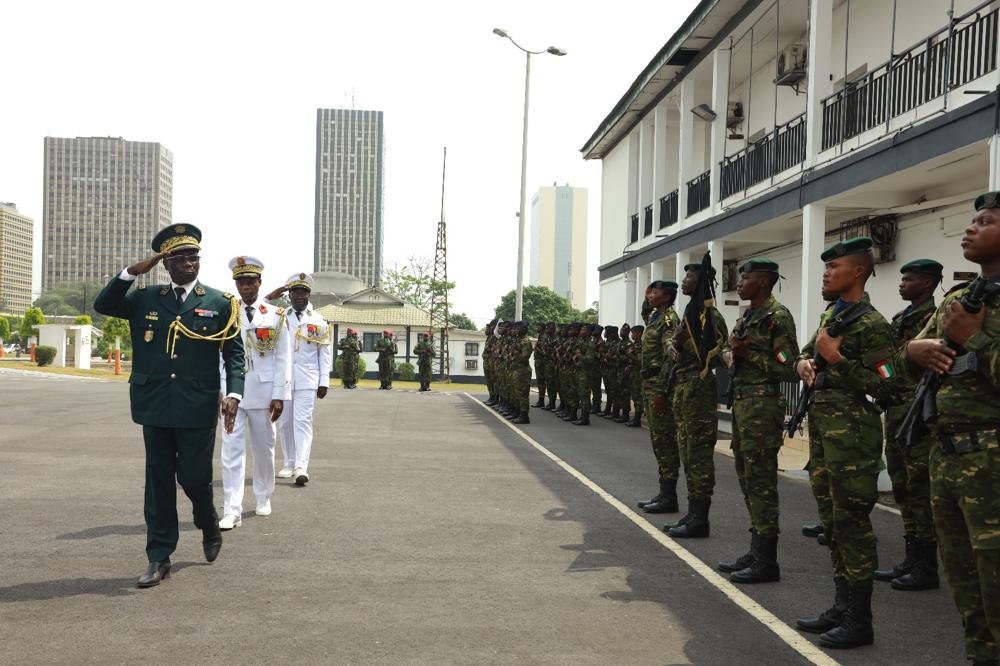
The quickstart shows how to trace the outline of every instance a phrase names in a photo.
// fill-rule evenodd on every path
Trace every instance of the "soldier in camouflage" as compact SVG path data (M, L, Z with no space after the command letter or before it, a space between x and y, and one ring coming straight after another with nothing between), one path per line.
M418 342L414 347L413 352L417 356L418 372L418 376L420 385L419 392L431 391L430 384L432 380L432 367L435 350L433 344L433 338L431 334L418 334Z
M714 451L717 440L718 416L718 383L714 372L706 369L708 360L699 358L689 334L682 323L681 328L667 344L665 351L675 358L672 407L676 422L678 448L682 457L686 477L689 509L687 514L676 523L663 527L673 538L706 538L710 535L709 512L715 483L714 464ZM714 357L719 361L728 344L728 331L724 319L714 306L706 303L704 316L713 318L719 356ZM685 266L686 274L681 286L682 292L689 296L695 292L702 267L701 263L692 263Z
M893 588L908 591L938 588L937 547L933 533L928 462L930 450L934 440L929 433L919 439L905 455L895 437L914 398L916 383L903 374L899 382L902 389L896 402L888 408L885 420L885 456L895 501L901 512L904 526L905 560L887 570L877 570L874 575L875 580L891 581ZM911 302L909 306L895 315L891 323L895 349L899 350L922 330L936 310L933 293L943 276L943 266L934 260L918 259L906 263L901 269L902 276L899 291L902 299Z
M597 363L596 354L596 344L591 336L591 324L581 324L576 350L574 354L577 384L577 392L579 399L579 417L573 421L573 425L590 426L592 374Z
M536 340L534 344L534 357L535 375L538 392L538 400L533 406L539 408L544 407L545 403L547 388L547 376L545 370L546 363L544 350L546 342L546 326L543 322L536 325Z
M719 569L730 574L730 581L741 583L779 581L780 573L777 557L779 507L777 482L779 450L783 443L783 427L786 403L780 387L781 382L796 380L795 361L799 354L794 320L790 312L773 295L773 288L779 278L779 264L766 258L754 258L739 267L740 277L736 289L741 300L749 301L750 305L734 328L726 361L730 367L733 425L732 447L737 475L751 521L751 544L749 553L733 561L720 563Z
M1000 462L1000 191L980 195L975 202L976 214L960 241L965 259L980 265L981 274L974 283L959 286L948 294L926 327L898 353L908 372L918 373L925 368L944 377L937 397L938 420L932 429L937 440L929 455L933 518L944 572L963 623L967 657L977 664L997 664L1000 655ZM969 292L983 293L983 307L970 314L960 301Z
M601 370L607 393L607 399L605 408L601 415L606 418L614 419L620 414L621 406L619 402L619 373L618 346L620 341L618 328L612 325L604 326L605 343L603 347L603 354Z
M495 372L494 367L494 353L497 340L495 331L497 324L497 320L493 319L487 324L485 329L486 339L484 344L482 356L483 360L483 369L488 391L488 398L485 404L491 406L496 405L498 401Z
M394 339L393 332L386 328L383 332L383 337L376 341L374 345L374 349L378 354L377 361L380 384L380 390L392 390L392 376L395 369L395 357L398 352L398 347Z
M629 381L625 374L625 370L628 363L628 349L630 345L630 327L628 323L624 323L619 330L619 340L616 350L616 359L617 365L615 373L617 378L618 389L617 402L620 407L619 415L612 420L618 423L626 423L630 420L631 402L631 394Z
M839 298L822 316L819 328L800 355L796 367L800 379L815 391L808 415L811 435L809 469L812 482L829 487L831 507L820 507L820 515L829 538L836 593L834 606L811 620L797 620L800 630L820 634L820 645L833 648L849 648L873 643L871 600L873 575L877 563L876 542L870 518L877 496L877 479L881 466L881 420L878 405L892 404L897 376L893 363L892 333L888 322L871 305L865 286L874 269L871 239L861 237L837 243L822 253L824 290ZM840 337L832 337L826 327L835 323L842 329ZM816 366L821 357L826 366Z
M600 414L603 399L602 386L603 374L600 360L604 350L604 340L602 339L603 327L595 323L591 325L591 338L594 346L595 354L595 362L588 373L590 380L591 407L590 414Z
M679 318L673 308L678 284L672 281L655 281L646 289L647 301L652 309L647 317L648 325L641 338L640 357L640 374L652 448L659 472L659 493L650 500L638 502L637 506L647 513L673 513L679 510L676 490L680 467L680 462L674 414L670 406L674 389L667 384L675 361L664 352L673 340L679 325Z
M529 413L531 376L532 374L530 360L534 347L534 342L528 338L528 324L523 321L518 321L512 326L510 354L512 396L515 407L515 414L512 422L516 424L530 424Z
M578 404L577 387L573 357L576 350L576 343L578 339L580 326L577 321L566 326L564 337L559 347L560 382L564 395L564 406L559 415L564 421L575 421L577 417Z
M554 411L556 408L556 400L560 390L559 383L558 367L555 361L555 347L558 341L557 324L550 322L546 327L545 343L543 349L548 398L548 402L543 408L548 411Z
M629 427L640 427L644 411L641 370L641 342L644 329L644 325L636 325L631 327L630 332L631 339L625 350L625 366L623 372L623 380L628 386L630 399L634 410L632 418L625 425Z

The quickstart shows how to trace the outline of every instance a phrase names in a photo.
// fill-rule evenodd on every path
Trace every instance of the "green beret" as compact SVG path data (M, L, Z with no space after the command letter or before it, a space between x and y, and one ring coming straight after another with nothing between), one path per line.
M904 264L901 268L899 273L904 274L910 272L924 273L940 277L943 275L943 265L936 261L929 259L917 259Z
M979 211L985 208L1000 208L1000 192L996 191L991 191L979 195L975 200L974 206L976 211Z
M695 271L699 271L702 269L702 265L699 261L698 263L690 263L684 266L685 272ZM714 265L711 269L711 274L715 273Z
M670 291L675 291L679 288L676 282L668 280L657 280L650 283L649 287L654 289L658 289Z
M870 237L858 237L839 242L824 251L821 255L822 262L828 262L836 258L868 252L874 243Z
M200 250L200 242L203 233L195 226L187 223L171 225L159 231L152 240L151 245L154 252L172 252L184 249Z
M747 261L739 267L739 273L756 272L765 272L778 273L779 269L778 263L772 260L765 258L754 258Z

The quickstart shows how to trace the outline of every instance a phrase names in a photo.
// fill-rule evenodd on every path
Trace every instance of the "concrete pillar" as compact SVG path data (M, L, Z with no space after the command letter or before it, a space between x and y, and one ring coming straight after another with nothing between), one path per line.
M721 284L721 279L723 268L723 264L725 256L725 241L720 239L708 242L708 251L710 254L713 267L715 268L717 277ZM695 257L695 260L700 260L702 257Z
M631 269L625 272L625 318L633 317L637 311L636 294L636 269ZM638 302L641 304L641 300Z
M994 134L988 141L989 165L989 170L987 188L988 191L993 191L1000 190L1000 135Z
M833 0L809 0L809 40L807 60L807 83L806 152L804 168L812 167L822 147L822 138L823 124L821 100L830 95L832 91L831 72L831 57L833 14Z
M728 99L728 89L730 62L730 50L718 48L713 53L712 109L716 112L716 119L711 123L710 176L710 202L713 213L720 213L721 162L725 156L726 138L727 134L726 123Z
M680 119L678 159L678 219L680 223L686 219L687 203L687 188L686 183L699 174L693 173L694 135L694 122L697 118L690 112L694 105L694 76L689 76L682 80L680 87L679 108Z
M685 306L687 302L688 298L681 293L680 286L686 274L684 267L691 262L691 255L689 250L683 250L676 253L676 261L675 280L678 285L678 289L675 307L679 315L682 315Z
M650 282L664 279L665 272L663 263L658 261L654 261L651 265L650 272Z
M822 263L819 257L825 248L825 230L826 206L819 204L807 204L803 209L802 234L802 253L800 309L797 321L797 329L800 346L805 344L811 337L819 321L819 318L825 307L825 301L821 298L822 284Z
M641 308L645 293L645 289L652 280L651 275L652 265L647 265L636 268L636 280L634 286L634 291L635 307L627 313L626 320L630 323L641 322Z

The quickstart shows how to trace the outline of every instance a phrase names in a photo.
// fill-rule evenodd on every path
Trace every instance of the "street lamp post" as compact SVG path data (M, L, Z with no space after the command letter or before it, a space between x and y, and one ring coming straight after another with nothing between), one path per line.
M515 320L522 320L523 294L524 229L525 225L526 184L526 171L528 136L528 121L530 77L530 60L532 55L547 53L558 56L566 56L566 51L554 46L550 46L543 50L533 51L525 48L516 42L504 29L494 28L493 33L508 40L526 55L525 72L524 104L521 161L520 193L518 217L518 240L517 273L515 303Z

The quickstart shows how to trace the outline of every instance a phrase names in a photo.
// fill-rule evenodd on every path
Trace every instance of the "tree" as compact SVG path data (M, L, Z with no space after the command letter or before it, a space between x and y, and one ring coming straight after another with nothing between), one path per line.
M86 314L75 317L74 324L79 325L92 325L93 323L91 316Z
M382 289L393 296L426 310L430 310L432 295L443 299L446 291L455 288L455 282L446 282L434 279L432 262L425 258L411 256L403 267L396 265L385 271L382 277Z
M583 322L595 324L599 322L599 301L594 301L589 309L584 310L581 314Z
M106 317L102 326L103 335L100 339L97 346L98 355L105 356L109 350L114 348L114 344L116 336L120 336L121 340L121 350L126 351L131 350L131 341L129 324L127 320L113 317Z
M583 314L573 308L568 300L544 286L525 286L523 290L523 307L522 318L531 325L550 322L565 323L581 320ZM515 313L515 300L516 292L512 290L502 297L501 302L495 310L495 316L502 320L513 320Z
M93 321L100 324L104 317L93 309L93 302L104 285L100 280L85 280L84 281L64 282L53 285L41 294L35 301L33 305L49 315L70 315L85 314L90 315Z
M474 322L464 313L455 313L449 315L449 324L454 327L465 330L477 330Z
M9 322L6 317L0 316L0 344L9 339L10 339L11 331Z
M30 307L26 309L21 322L20 332L22 340L26 341L30 337L37 337L38 333L32 326L45 324L45 317L40 308Z

